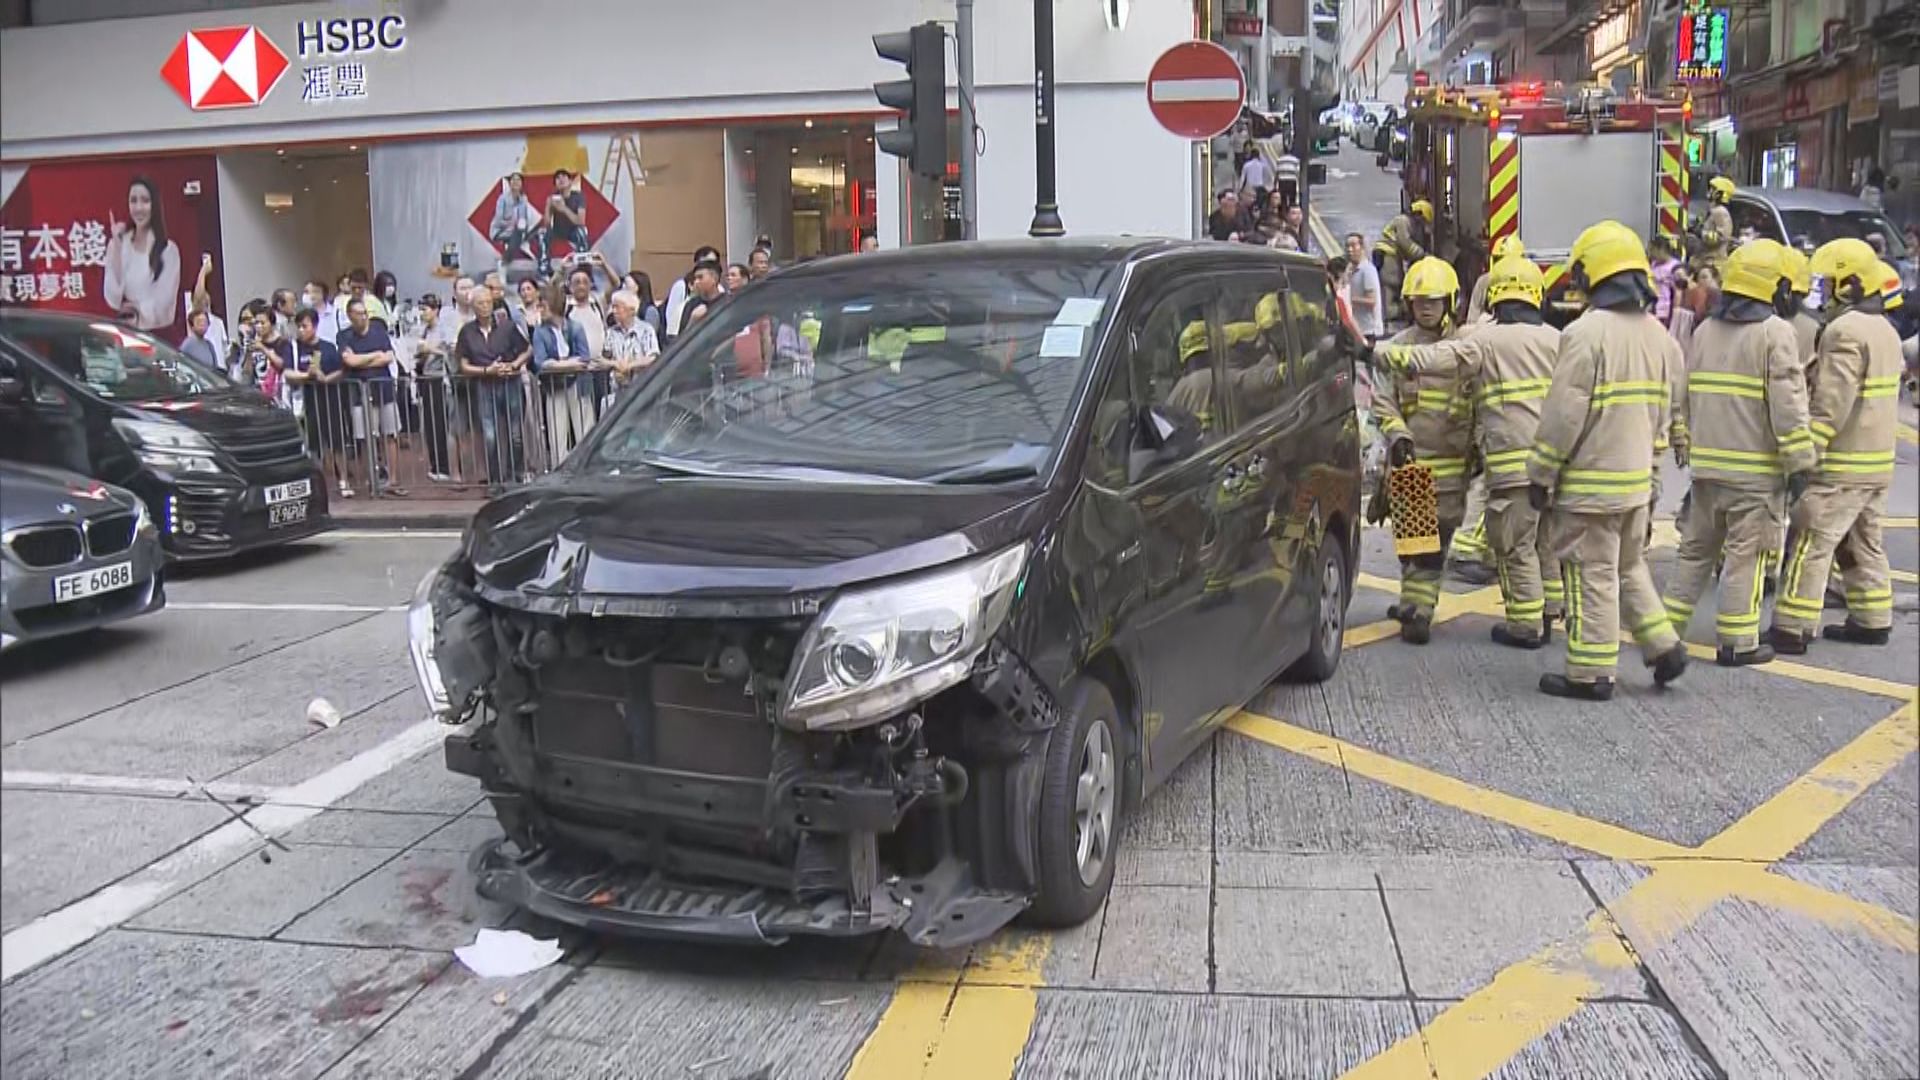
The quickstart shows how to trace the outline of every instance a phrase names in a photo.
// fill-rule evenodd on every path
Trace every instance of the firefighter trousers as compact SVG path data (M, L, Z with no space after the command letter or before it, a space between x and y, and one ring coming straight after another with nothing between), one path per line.
M1441 590L1445 566L1445 553L1461 524L1464 512L1464 492L1457 490L1435 492L1440 548L1438 552L1401 558L1400 604L1403 620L1408 617L1430 620L1434 613Z
M1649 664L1678 643L1645 558L1645 542L1651 510L1645 504L1630 511L1607 513L1555 512L1555 553L1561 563L1567 606L1566 676L1573 682L1590 682L1616 675L1621 625L1628 627Z
M1664 596L1664 606L1676 632L1684 635L1697 603L1713 577L1716 561L1720 566L1716 629L1719 645L1739 653L1752 651L1759 643L1764 590L1770 566L1778 561L1780 536L1785 517L1784 492L1759 492L1705 480L1694 480L1688 514L1684 518L1677 556Z
M1457 562L1485 563L1490 561L1489 532L1486 522L1486 513L1489 497L1483 474L1473 479L1466 494L1462 528L1456 533L1450 546L1450 557Z
M1536 636L1544 632L1543 617L1559 618L1563 606L1564 590L1552 549L1548 519L1530 507L1524 486L1489 492L1485 505L1484 520L1492 560L1498 577L1508 628L1517 633Z
M1888 486L1861 487L1841 486L1817 478L1807 489L1792 513L1796 540L1787 557L1775 610L1774 627L1808 636L1818 629L1826 586L1837 548L1847 542L1851 564L1841 569L1850 622L1872 629L1891 628L1893 600L1888 560L1882 542L1882 525Z

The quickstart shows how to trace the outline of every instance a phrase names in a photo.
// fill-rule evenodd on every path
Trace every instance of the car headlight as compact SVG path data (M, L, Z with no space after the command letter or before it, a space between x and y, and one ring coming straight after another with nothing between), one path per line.
M136 497L135 501L136 509L136 518L135 531L137 535L144 535L155 531L155 524L144 499Z
M199 433L180 424L155 420L116 419L112 422L115 430L131 445L142 462L152 467L187 473L199 472L216 473L220 471L213 446Z
M444 721L454 721L453 710L436 658L437 641L435 619L432 603L432 592L443 570L436 565L421 581L414 592L407 611L409 652L419 686L433 716Z
M1028 550L1022 545L980 559L874 588L849 592L835 599L804 637L789 679L781 716L787 724L812 730L845 729L876 722L967 678L974 659L1006 619L1025 565Z

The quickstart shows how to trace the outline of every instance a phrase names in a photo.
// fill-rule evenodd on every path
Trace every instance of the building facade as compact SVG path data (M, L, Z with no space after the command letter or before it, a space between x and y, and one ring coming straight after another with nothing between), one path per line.
M763 235L782 261L853 251L870 234L887 247L951 236L957 208L951 183L910 177L894 158L874 152L874 130L893 126L870 87L901 72L875 55L871 35L955 16L952 0L845 0L832 4L721 0L700 4L635 4L627 0L569 0L563 18L507 0L233 4L63 0L0 31L0 197L13 230L60 227L65 261L33 259L33 243L0 249L12 302L22 273L35 303L51 274L58 304L74 306L68 274L83 292L101 287L93 225L121 232L137 201L149 201L212 254L228 310L267 287L336 276L352 266L393 272L404 296L446 290L448 277L498 264L504 245L489 234L505 176L521 172L537 208L562 167L578 175L586 199L588 243L616 269L643 268L663 287L707 243L740 260ZM1094 0L1056 5L1058 200L1069 232L1191 235L1199 178L1191 145L1161 130L1147 109L1145 75L1158 53L1195 32L1190 5L1136 3L1118 27ZM1024 236L1034 205L1032 6L1022 0L977 0L975 10L981 238ZM178 287L189 288L202 252L181 251ZM89 240L77 265L64 231L78 226ZM179 13L125 18L128 8Z

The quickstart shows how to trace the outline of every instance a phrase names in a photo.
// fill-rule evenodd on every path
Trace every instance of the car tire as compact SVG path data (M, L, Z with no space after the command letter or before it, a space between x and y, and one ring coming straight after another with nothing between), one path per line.
M1344 550L1337 537L1328 536L1315 559L1316 603L1308 651L1286 671L1287 680L1295 682L1318 683L1330 679L1337 670L1342 653L1348 597Z
M1109 893L1114 876L1123 807L1124 746L1120 718L1108 689L1096 679L1083 679L1066 698L1065 709L1047 744L1039 802L1038 887L1026 920L1041 927L1070 927L1084 922L1096 912ZM1104 773L1097 759L1104 754ZM1086 837L1089 826L1095 830L1090 840ZM1104 826L1096 819L1104 813Z

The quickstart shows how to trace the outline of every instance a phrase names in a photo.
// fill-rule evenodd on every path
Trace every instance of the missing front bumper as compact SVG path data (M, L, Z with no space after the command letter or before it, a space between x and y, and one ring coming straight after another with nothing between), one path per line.
M920 946L960 946L985 938L1013 919L1028 904L1025 895L981 889L964 862L950 856L924 876L890 879L873 893L867 911L855 911L843 896L804 901L784 891L765 888L674 880L655 870L550 850L526 857L518 856L508 840L495 840L476 850L470 862L482 896L526 909L545 918L595 931L712 942L779 945L794 936L850 937L896 930Z

